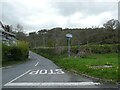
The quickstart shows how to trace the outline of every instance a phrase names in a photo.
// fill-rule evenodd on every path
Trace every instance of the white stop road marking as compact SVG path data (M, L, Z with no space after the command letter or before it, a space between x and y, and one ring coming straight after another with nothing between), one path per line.
M50 70L44 69L40 69L42 70L35 70L30 72L29 75L37 75L40 74L38 75L43 74L45 75L46 74L64 74L64 71L61 69L53 69L55 70L51 69Z
M21 82L13 83L13 82L22 77L31 71L32 70L28 70L28 71L17 77L6 84L3 86L22 86L20 87L25 86L30 86L28 87L38 86L82 86L80 85L84 86L95 85L100 85L100 83L88 82ZM37 70L37 72L38 72L38 71Z

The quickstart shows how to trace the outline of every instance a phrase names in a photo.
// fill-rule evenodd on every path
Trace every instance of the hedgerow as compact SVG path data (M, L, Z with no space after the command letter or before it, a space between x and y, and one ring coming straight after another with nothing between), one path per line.
M15 61L18 60L16 61L23 60L24 60L28 58L29 48L29 46L27 42L23 41L18 41L17 43L9 46L5 44L2 44L2 61L15 60Z
M104 44L102 45L81 45L80 47L76 46L71 46L71 55L78 55L79 52L80 54L83 53L86 55L94 53L98 54L113 53L118 53L118 44ZM38 53L44 56L51 57L56 55L67 54L67 46L63 46L61 47L51 47L41 48L43 47L39 48L34 48L33 50Z

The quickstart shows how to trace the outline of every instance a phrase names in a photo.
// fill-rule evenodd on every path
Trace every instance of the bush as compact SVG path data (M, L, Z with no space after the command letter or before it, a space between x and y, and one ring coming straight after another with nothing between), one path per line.
M78 46L71 46L71 55L73 56L74 55L78 55L82 57L86 57L85 56L90 54L93 53L97 53L101 54L108 53L118 53L118 44L105 44L103 45L82 45L80 46L80 50L78 50ZM37 48L35 52L36 52L46 57L58 56L62 54L63 56L63 54L67 54L67 47L66 46L64 47L54 47L50 48L52 47L41 48Z
M90 48L92 53L101 53L99 54L108 53L117 53L118 51L118 45L116 44L111 44L113 45L107 44L103 44L105 45L90 45L84 48Z
M80 52L91 53L101 53L99 54L106 53L118 53L118 44L105 44L101 45L81 45L80 48ZM79 46L73 46L72 45L71 50L73 53L78 53L79 52L78 47Z
M2 46L2 59L3 61L14 60L26 60L28 58L29 48L28 43L23 41L19 41L15 44L10 46L8 46L4 44Z
M10 51L11 47L4 44L2 44L2 60L5 61L11 58L8 56L10 55Z
M23 58L22 50L19 48L15 46L13 47L12 47L10 51L11 55L11 59L14 60L22 60Z
M21 49L21 52L23 56L23 59L27 59L25 58L28 57L29 53L29 46L28 42L23 41L19 41L18 43L17 41L17 47Z
M55 48L49 47L46 47L42 48L36 48L38 49L34 48L33 51L39 54L48 58L51 57L52 59L52 56L56 55L55 50Z

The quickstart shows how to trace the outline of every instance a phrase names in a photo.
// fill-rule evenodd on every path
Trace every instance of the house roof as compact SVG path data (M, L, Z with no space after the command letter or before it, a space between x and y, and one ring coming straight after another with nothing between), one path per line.
M4 29L0 24L0 33L9 34L7 35L14 36L15 38L16 35L10 32L4 30Z
M16 35L12 33L5 31L3 32L1 32L7 34L11 36L14 36L15 38Z

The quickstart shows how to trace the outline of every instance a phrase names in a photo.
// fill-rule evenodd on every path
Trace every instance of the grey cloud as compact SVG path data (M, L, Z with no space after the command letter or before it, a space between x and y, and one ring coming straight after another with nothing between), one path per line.
M46 23L40 24L32 26L33 25L24 25L25 28L23 28L27 31L32 31L32 30L36 31L42 29L51 29L55 27L58 27L57 23L53 22L48 22Z
M44 10L41 10L38 5L38 7L25 7L27 6L20 4L18 1L18 3L3 2L2 5L3 6L2 9L2 19L3 23L13 25L19 24L18 23L23 25L24 29L27 31L40 30L38 29L47 28L49 29L60 26L55 22L53 21L49 21L45 23L41 22L36 25L33 25L29 23L29 20L28 18L29 16L34 17L36 17L37 13L39 15L38 13L44 14ZM50 9L57 10L52 14L54 14L59 17L60 16L64 16L65 18L71 16L77 12L79 12L83 14L85 18L92 15L99 15L100 13L107 12L114 12L114 16L116 14L117 10L117 5L116 7L117 3L115 2L108 2L110 3L106 2L107 3L101 2L49 2L50 6L51 6ZM66 22L64 26L63 24L63 27L75 27L80 26L75 23L71 22L67 22L67 24ZM46 3L45 7L48 7ZM26 21L24 20L28 20L28 21ZM47 17L42 17L45 18ZM29 5L29 2L28 3ZM48 10L49 12L49 9Z
M53 7L57 9L59 14L63 15L64 16L68 16L73 14L77 12L78 12L82 13L86 15L86 14L89 15L97 15L101 13L106 12L115 11L116 8L117 10L117 2L55 2L53 5Z
M2 21L6 23L11 24L19 23L20 21L20 13L19 15L20 12L16 10L18 9L14 9L16 8L10 4L6 2L3 2L2 7L3 11L2 9Z
M34 27L38 27L39 26L26 25L28 24L23 21L25 21L27 16L33 15L38 12L36 11L38 10L34 10L33 8L33 10L23 6L18 3L12 3L6 2L2 2L2 14L1 12L2 18L0 19L4 22L3 23L15 26L18 24L21 24L24 28L24 29L28 30L37 29Z
M15 25L16 24L21 23L19 24L24 24L24 20L26 20L24 18L30 15L35 14L35 12L38 12L35 10L31 10L21 5L18 4L20 3L12 3L12 4L8 2L3 2L2 5L2 21L6 23Z
M48 30L56 27L60 27L57 23L50 21L52 22L48 22L41 25L39 25L39 30L42 29L48 29Z

